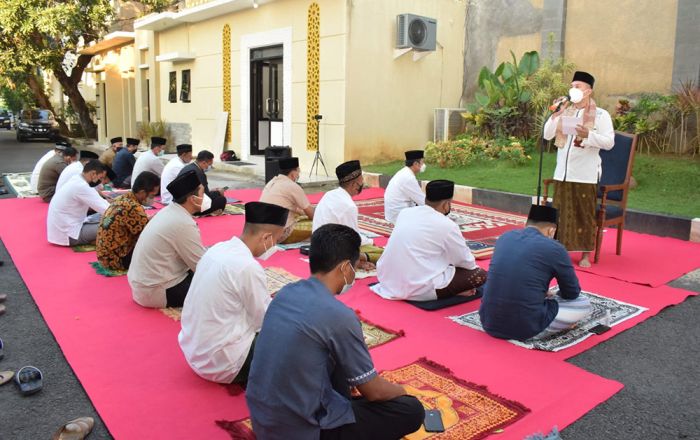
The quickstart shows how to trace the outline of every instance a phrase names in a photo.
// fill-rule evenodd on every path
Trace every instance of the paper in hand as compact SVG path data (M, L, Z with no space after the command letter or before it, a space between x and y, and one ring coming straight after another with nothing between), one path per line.
M562 116L562 130L563 134L568 135L576 135L576 126L582 124L582 118L578 117L570 116Z

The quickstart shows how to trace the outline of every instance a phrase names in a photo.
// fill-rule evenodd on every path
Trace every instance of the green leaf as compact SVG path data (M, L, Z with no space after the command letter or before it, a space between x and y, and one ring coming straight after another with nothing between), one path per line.
M509 80L511 78L515 75L515 68L513 64L509 63L504 63L504 67L503 69L502 76L505 80Z
M487 96L481 93L482 92L478 92L475 94L475 98L479 105L483 107L489 105L490 101L489 96Z
M527 90L523 90L520 94L519 100L521 103L525 103L529 101L531 98L531 92Z
M540 63L539 55L537 51L531 51L524 54L519 64L519 69L525 76L529 76L535 73L539 67Z
M504 68L504 63L502 62L497 68L494 72L494 75L497 77L501 76Z

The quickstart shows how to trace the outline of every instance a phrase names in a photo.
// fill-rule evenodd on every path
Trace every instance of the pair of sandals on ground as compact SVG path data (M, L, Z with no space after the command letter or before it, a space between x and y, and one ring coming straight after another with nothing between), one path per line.
M13 380L18 387L20 392L24 396L29 396L38 392L43 388L43 374L39 369L33 366L24 366L15 374L12 370L0 371L0 386L8 383ZM91 431L94 425L94 420L89 417L83 417L68 422L57 431L52 438L55 440L80 440L85 438ZM4 342L0 338L0 361L4 356ZM0 294L0 302L4 302L7 298L7 294ZM1 315L6 310L3 304Z

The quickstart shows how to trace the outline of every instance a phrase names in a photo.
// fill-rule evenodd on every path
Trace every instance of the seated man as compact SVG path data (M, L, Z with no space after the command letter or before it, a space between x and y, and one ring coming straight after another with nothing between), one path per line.
M173 158L165 165L161 178L161 187L160 191L161 197L161 202L164 204L168 204L172 202L172 195L168 192L167 187L175 178L184 167L192 161L192 145L188 144L181 144L176 146L177 153L177 157Z
M139 176L129 192L118 197L113 201L103 215L98 229L96 243L96 251L99 264L108 269L122 271L129 268L136 243L142 231L148 222L148 217L143 206L151 204L159 189L160 177L150 172L143 172Z
M336 168L336 172L339 182L339 187L324 194L316 208L314 214L312 230L316 230L322 226L329 223L341 224L349 227L356 231L361 237L361 269L371 269L381 254L381 248L374 247L372 240L361 233L358 226L358 209L352 198L362 192L364 182L360 163L357 159L343 163ZM375 257L370 257L370 253Z
M261 256L277 243L284 230L289 210L276 205L259 202L250 202L245 205L245 224L241 238L234 237L228 241L219 243L210 248L201 259L184 303L181 322L182 328L178 338L181 349L192 369L204 379L221 383L246 383L253 355L255 341L271 298L267 288L265 271L255 257Z
M116 154L123 146L123 140L121 136L110 139L110 143L111 145L99 156L99 160L108 167L112 167Z
M136 160L132 170L131 181L135 180L141 172L149 171L161 177L164 166L159 156L160 156L164 153L166 144L167 142L165 138L159 137L152 137L150 150L141 153Z
M553 239L557 228L557 210L551 207L532 205L525 229L509 231L497 240L489 271L489 279L485 289L479 313L484 330L490 335L498 338L524 340L542 334L556 333L571 327L591 313L592 309L588 299L580 296L580 286L569 255L563 245ZM554 296L548 289L553 278L557 279L559 286L558 295Z
M269 306L256 342L246 394L254 431L258 439L398 439L419 429L424 419L424 407L416 398L408 395L402 386L387 381L377 374L364 339L360 322L355 312L334 297L353 285L359 256L360 237L352 228L336 224L327 224L314 231L311 239L310 278L282 287ZM355 386L362 397L351 399L351 390Z
M33 192L38 192L38 185L39 177L41 170L43 166L49 159L57 157L61 157L66 147L71 146L71 144L64 140L57 140L53 149L46 152L39 160L35 165L35 166L30 177L30 187Z
M195 172L204 188L205 194L210 201L210 206L195 214L196 215L208 215L210 214L217 215L222 213L226 205L227 201L222 188L209 189L208 184L208 180L206 174L212 167L214 156L212 153L206 150L202 150L198 154L194 162L183 167L180 174L192 171Z
M168 188L174 199L172 203L160 211L151 219L142 232L136 244L128 274L128 280L131 287L134 301L144 307L158 308L182 306L198 263L205 251L201 238L199 228L191 215L200 210L204 197L203 189L195 172L181 174L169 184Z
M424 152L420 150L405 151L405 166L394 175L387 186L384 196L385 219L391 223L395 223L399 213L402 209L415 206L420 206L425 204L425 197L417 178L417 174L425 171L426 166L424 162Z
M428 183L426 187L426 205L403 209L400 213L385 250L377 265L377 273L380 284L378 289L380 296L388 299L426 301L449 297L460 294L473 295L474 289L486 283L487 273L476 264L475 259L468 247L458 225L448 218L454 191L454 183L446 180L436 180Z
M97 235L99 217L110 205L97 192L95 188L106 175L105 167L98 159L92 159L85 165L81 174L74 176L58 190L50 203L47 218L47 237L49 242L55 244L63 246L73 246L94 243ZM95 217L86 218L89 208L99 214Z
M92 160L98 160L98 155L92 151L86 150L81 150L79 153L79 160L73 162L62 171L57 182L56 187L57 191L74 176L79 175L83 172L83 168L86 163Z
M127 143L126 148L121 148L116 154L113 164L113 169L117 177L114 180L114 186L121 188L127 188L131 186L131 177L136 159L134 155L138 148L140 142L139 139L131 138L127 138Z
M56 191L58 181L64 169L77 160L78 151L70 146L65 146L61 155L57 155L48 160L42 167L37 184L37 190L39 195L44 202L50 202Z
M296 243L308 239L311 235L311 228L304 230L299 229L295 231L296 220L294 215L306 215L309 220L313 220L314 214L314 209L308 199L303 189L296 183L300 175L299 162L297 157L283 158L279 160L280 173L268 182L264 188L261 196L260 201L275 204L284 207L290 211L284 233L280 239L280 242L289 243Z

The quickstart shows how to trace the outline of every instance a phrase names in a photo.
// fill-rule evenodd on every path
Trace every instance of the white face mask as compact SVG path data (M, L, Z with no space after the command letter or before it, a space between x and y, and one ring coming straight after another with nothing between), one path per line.
M568 93L569 93L569 97L571 98L571 102L576 103L578 103L582 101L584 97L584 92L577 88L571 88Z
M269 249L267 246L264 241L265 252L259 256L257 258L264 261L268 259L274 254L276 253L278 249L273 240L271 247Z
M424 173L426 171L427 165L424 163L423 163L420 168L419 172L422 173Z
M354 274L353 279L353 280L349 285L347 281L347 280L343 274L345 284L340 293L341 295L345 293L352 288L355 282L355 271L351 264L349 265Z
M200 212L208 211L211 207L212 201L209 196L205 193L204 193L202 197L202 203L200 208Z

